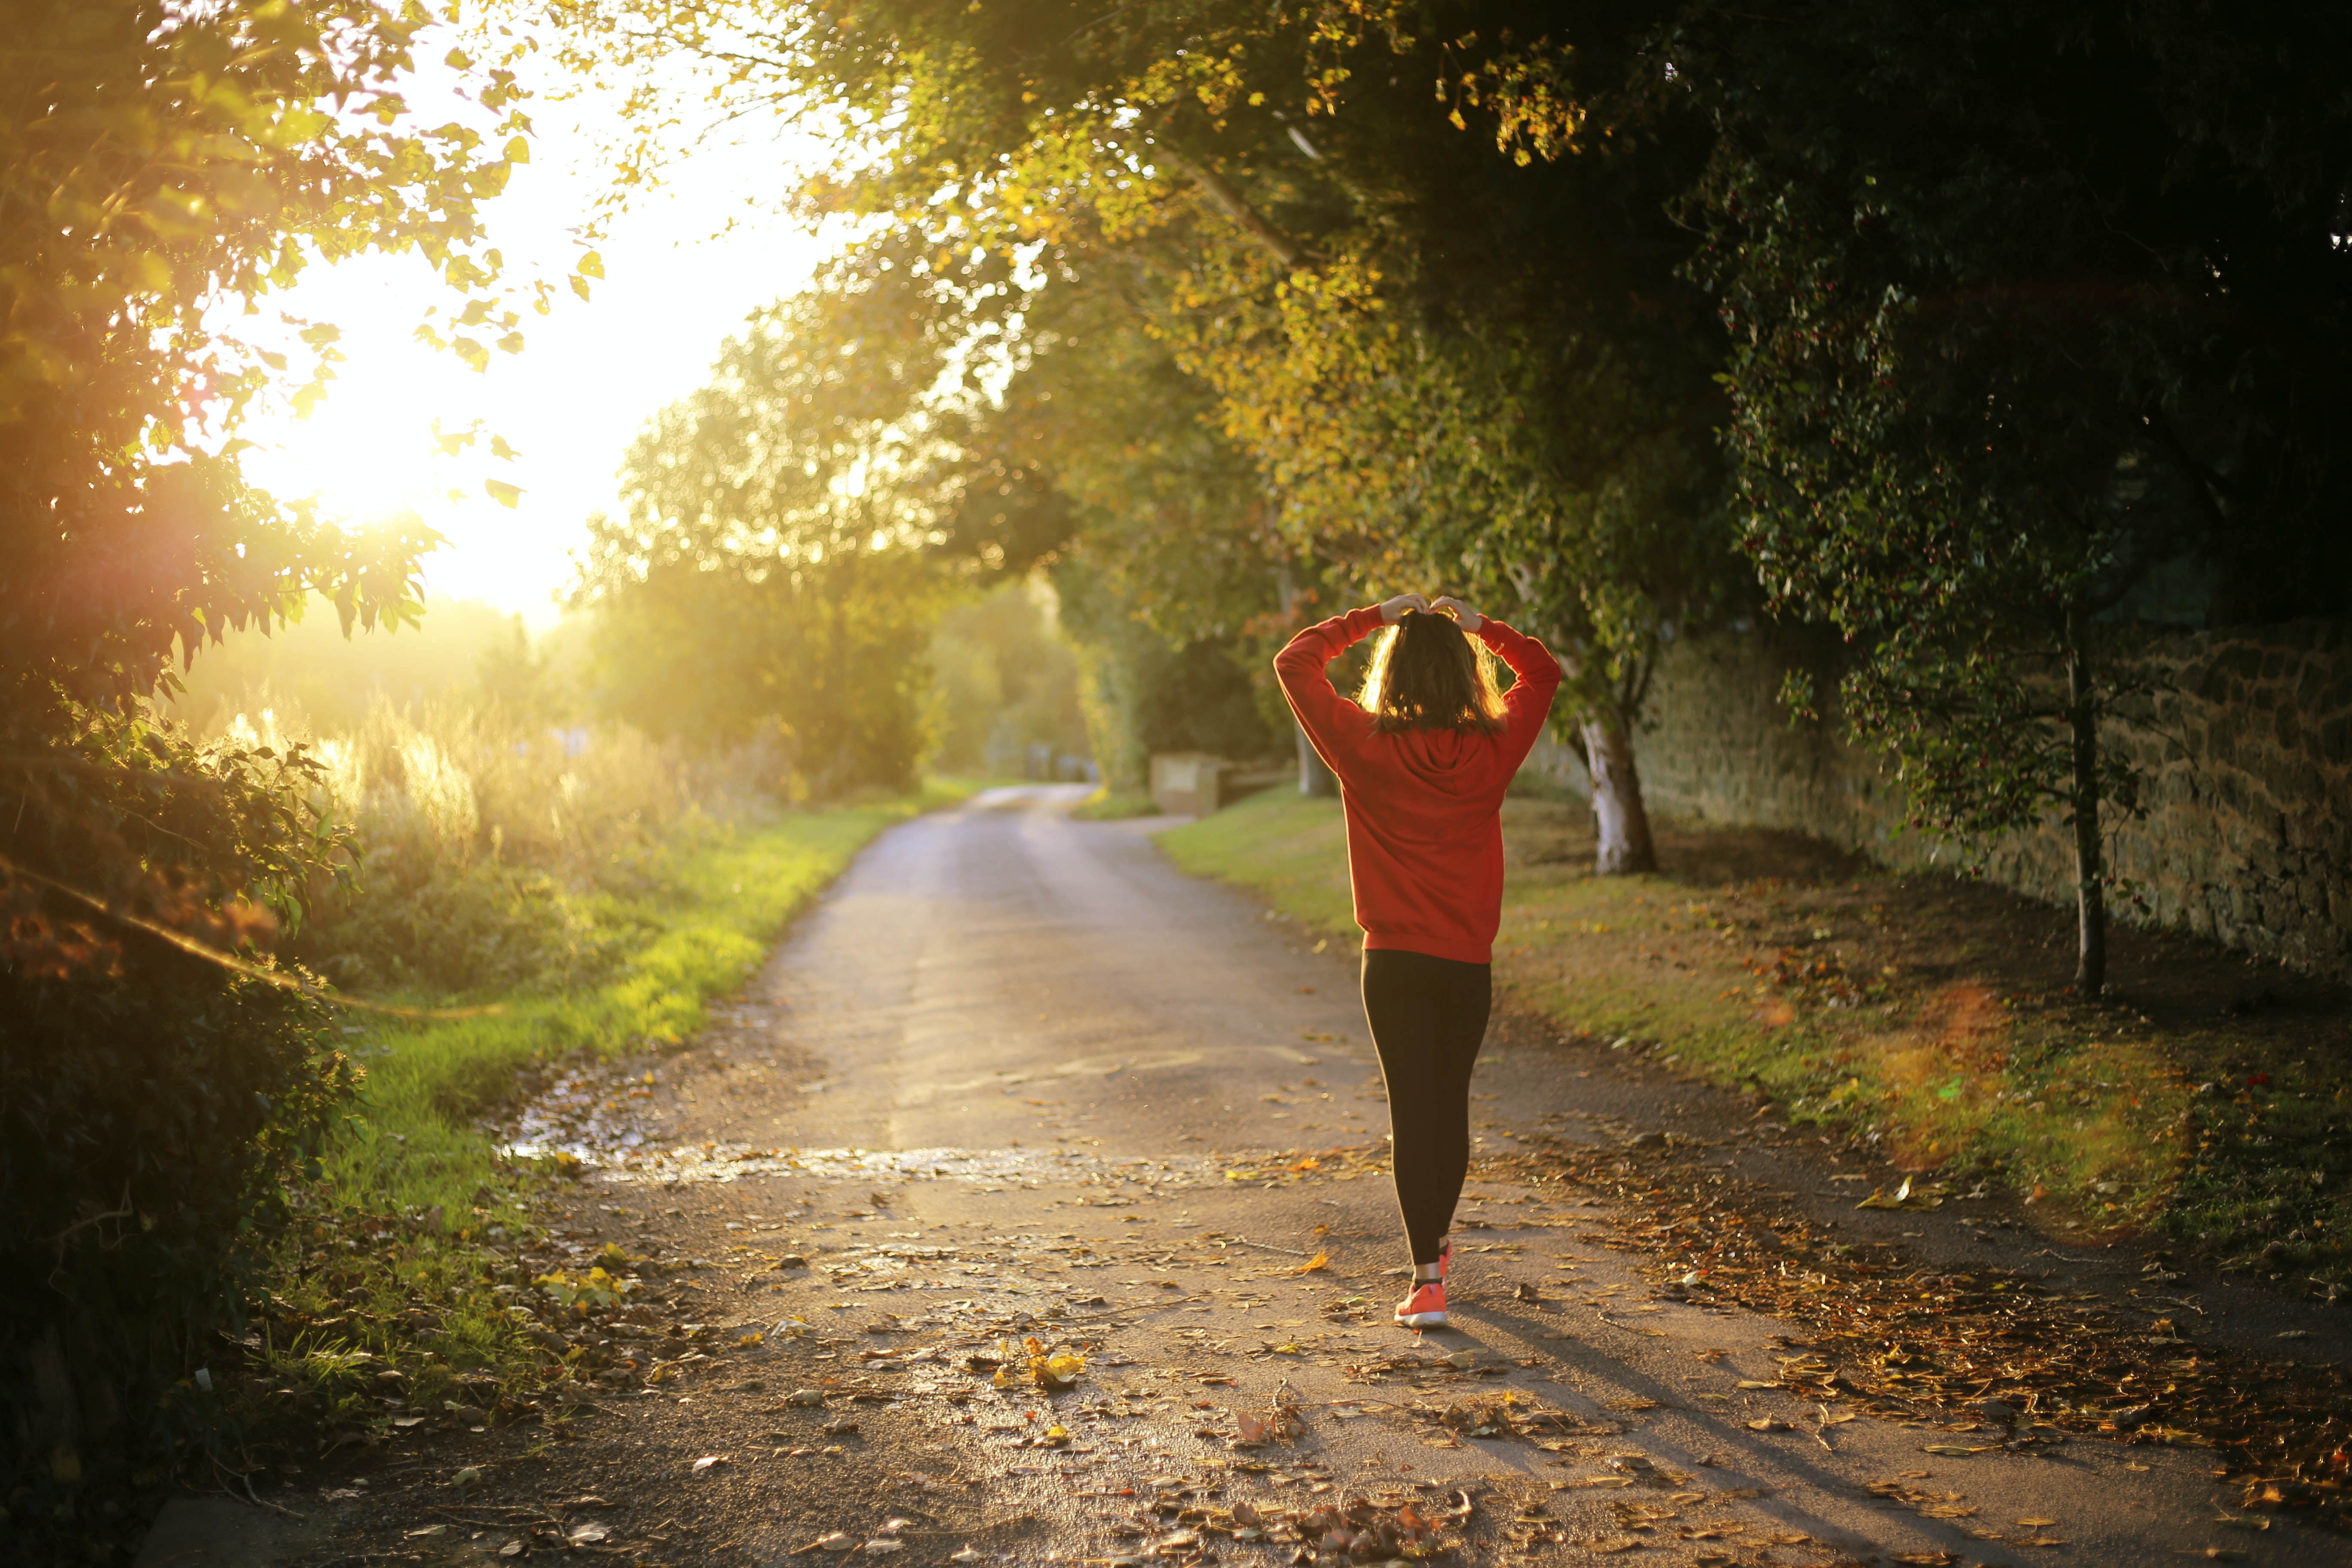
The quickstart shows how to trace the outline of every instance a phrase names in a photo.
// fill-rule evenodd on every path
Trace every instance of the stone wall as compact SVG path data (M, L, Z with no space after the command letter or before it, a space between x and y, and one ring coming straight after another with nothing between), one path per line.
M2118 909L2119 917L2179 926L2305 970L2352 981L2352 624L2305 622L2210 632L2132 626L2101 628L2107 657L2150 691L2126 703L2115 734L2142 770L2148 815L2113 830L2114 868L2135 884L2147 907ZM1769 626L1675 644L1660 668L1638 744L1637 762L1652 809L1679 816L1801 831L1903 868L1954 858L1930 836L1904 832L1902 795L1874 755L1843 743L1836 713L1825 709L1823 722L1792 728L1777 697L1786 669L1811 668L1820 692L1834 692L1843 652L1832 638ZM2071 837L2056 821L1993 846L1988 868L1992 879L2053 903L2073 900ZM1532 764L1580 795L1588 786L1572 752L1547 740Z

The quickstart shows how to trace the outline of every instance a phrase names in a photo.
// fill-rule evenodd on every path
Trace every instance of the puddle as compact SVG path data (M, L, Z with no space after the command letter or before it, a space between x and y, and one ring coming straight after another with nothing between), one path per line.
M974 1184L1010 1184L1048 1181L1149 1191L1197 1184L1216 1170L1201 1157L1112 1159L1074 1151L1011 1148L979 1150L950 1148L888 1150L768 1148L737 1142L717 1142L667 1149L637 1147L574 1153L609 1183L668 1184L732 1181L745 1175L786 1173L824 1179L859 1180L891 1177L953 1180Z

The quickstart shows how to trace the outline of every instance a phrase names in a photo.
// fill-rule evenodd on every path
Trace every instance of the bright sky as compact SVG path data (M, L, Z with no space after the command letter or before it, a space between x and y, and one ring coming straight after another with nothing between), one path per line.
M750 311L801 287L822 253L816 237L772 215L772 195L794 181L795 146L778 141L702 149L598 242L606 277L584 304L560 285L583 247L574 234L600 185L591 142L579 129L586 104L534 104L534 158L486 210L491 238L507 258L509 279L543 274L560 284L552 315L524 314L525 352L493 355L486 374L412 338L425 307L452 298L416 260L373 258L313 273L271 304L343 329L339 379L308 421L271 414L244 433L263 448L246 455L246 471L258 484L288 499L316 494L332 514L361 521L414 510L449 541L424 563L433 595L485 599L542 626L555 618L590 512L615 509L615 470L628 444L653 413L699 386L720 345ZM446 430L484 421L484 440L457 458L441 458L430 432L436 417ZM485 476L521 486L520 504L510 510L483 494ZM503 436L520 455L509 464L487 458L488 436Z

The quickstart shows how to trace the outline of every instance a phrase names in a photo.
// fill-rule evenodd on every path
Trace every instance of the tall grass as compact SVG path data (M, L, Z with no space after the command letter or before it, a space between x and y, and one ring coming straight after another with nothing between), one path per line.
M310 739L329 768L315 803L325 816L356 826L360 849L349 890L320 890L312 919L296 935L290 954L350 990L440 996L575 987L603 979L645 932L629 906L665 882L679 852L721 837L723 826L759 813L752 794L725 769L695 764L624 725L562 728L528 722L495 702L441 700L407 711L381 700L354 730L320 735L265 691L227 712L224 737L250 746Z

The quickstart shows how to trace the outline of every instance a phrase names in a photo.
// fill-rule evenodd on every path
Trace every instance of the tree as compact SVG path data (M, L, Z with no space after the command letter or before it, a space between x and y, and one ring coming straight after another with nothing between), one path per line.
M655 732L712 745L765 742L782 747L776 784L787 797L831 797L858 787L905 788L924 749L928 632L948 583L932 552L947 542L959 445L925 402L944 367L921 335L892 331L874 290L806 293L761 313L723 350L709 386L664 411L632 447L624 468L625 517L595 517L577 601L597 610L605 700L619 715Z
M297 1170L349 1077L312 999L289 994L263 950L347 864L348 838L310 807L310 762L299 752L198 747L143 706L182 660L229 627L283 620L317 591L351 624L412 616L424 531L351 531L245 487L235 465L238 416L266 385L315 394L334 363L331 324L289 323L287 347L236 335L267 298L311 266L371 250L420 253L456 290L457 352L488 354L468 332L489 322L520 346L478 211L528 148L512 78L455 67L477 92L477 126L420 127L398 91L432 18L354 0L237 0L192 8L152 0L30 0L13 8L0 69L0 765L14 797L0 838L0 1487L52 1494L82 1461L126 1464L165 1428L161 1396L194 1345L236 1309L226 1287L238 1229L265 1213L278 1176ZM71 1518L49 1494L30 1515Z
M2095 626L2152 564L2189 552L2217 571L2216 615L2352 605L2352 552L2340 523L2352 495L2352 459L2340 437L2352 406L2352 285L2339 237L2352 154L2352 110L2315 68L2292 63L2258 95L2245 91L2258 65L2341 58L2348 26L2336 14L2284 5L2219 13L2157 4L2092 16L2011 3L1928 14L1832 1L1758 18L1708 0L1658 44L1678 68L1670 92L1704 104L1724 133L1691 211L1709 234L1698 272L1721 292L1734 347L1727 372L1745 544L1776 605L1837 626L1857 650L1841 693L1854 733L1890 751L1918 826L1972 839L2033 825L2054 806L2074 834L2080 993L2105 985L2105 825L2137 808L2134 776L2115 746L2120 687L2102 661Z
M1202 751L1240 758L1260 757L1296 727L1267 678L1269 655L1315 598L1277 531L1255 467L1217 427L1215 395L1178 363L1113 278L1070 278L1028 301L1014 374L975 420L991 447L1024 452L1069 506L1070 536L1049 569L1065 605L1064 624L1083 649L1094 753L1116 789L1139 793L1152 751Z
M1642 869L1651 858L1630 740L1661 640L1711 618L1723 592L1713 311L1675 271L1691 241L1661 210L1705 158L1703 122L1653 123L1639 138L1589 133L1568 79L1569 42L1612 82L1654 14L1644 8L1467 5L1130 5L1108 10L1054 0L954 8L883 2L846 16L721 2L679 8L559 7L583 59L641 67L696 55L726 67L711 91L722 113L779 112L837 132L838 168L803 195L811 208L885 219L905 237L911 263L950 279L1019 257L1011 287L1046 290L1110 271L1181 369L1213 394L1221 435L1248 458L1285 553L1311 553L1360 592L1411 584L1457 586L1529 621L1564 654L1573 677L1562 717L1581 725L1594 768L1605 870ZM651 137L668 106L639 121Z

